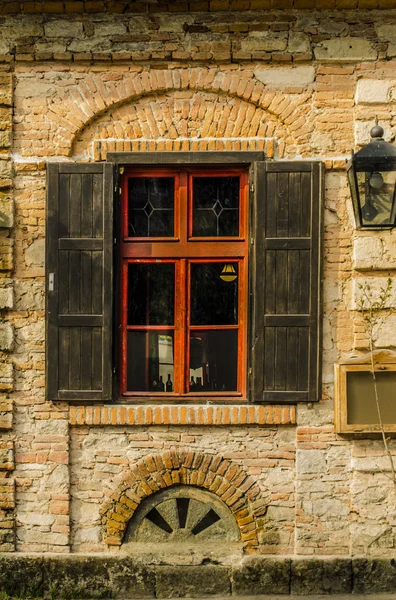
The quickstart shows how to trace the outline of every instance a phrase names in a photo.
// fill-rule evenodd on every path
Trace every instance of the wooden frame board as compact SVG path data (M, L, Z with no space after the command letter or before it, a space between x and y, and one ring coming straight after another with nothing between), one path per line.
M377 433L381 431L378 421L370 363L367 356L360 359L353 359L349 362L335 364L335 429L337 433ZM396 432L396 361L393 353L383 352L375 357L374 367L377 379L381 412L384 423L384 430L389 433ZM379 358L387 359L387 362L379 362Z

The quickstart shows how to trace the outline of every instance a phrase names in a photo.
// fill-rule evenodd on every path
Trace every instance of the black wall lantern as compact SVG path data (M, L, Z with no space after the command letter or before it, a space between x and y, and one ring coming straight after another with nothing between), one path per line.
M355 154L352 150L352 156L347 166L348 175L356 221L357 229L372 229L396 227L395 221L396 215L396 148L383 139L384 129L377 124L370 130L372 141Z

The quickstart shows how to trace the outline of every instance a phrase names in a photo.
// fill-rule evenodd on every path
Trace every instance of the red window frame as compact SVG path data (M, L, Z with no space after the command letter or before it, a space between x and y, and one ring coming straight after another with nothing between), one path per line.
M121 183L121 232L120 255L121 294L120 311L121 318L120 395L125 398L142 397L148 398L153 396L166 401L179 398L216 397L223 399L237 400L247 395L247 337L248 251L247 237L248 217L248 172L246 168L207 168L135 168L129 167L124 170ZM237 262L239 267L238 278L238 323L234 325L190 325L190 264L200 262L226 262ZM129 326L127 323L128 263L159 263L157 262L175 263L175 314L174 325L151 325ZM238 358L237 391L189 391L190 346L189 341L190 331L199 330L231 330L238 329ZM174 384L173 392L127 391L127 330L160 331L174 330ZM192 237L192 184L194 176L204 177L217 176L221 177L238 176L240 180L239 235L219 237L204 236ZM128 181L129 177L173 177L175 182L174 191L174 235L170 237L128 237Z

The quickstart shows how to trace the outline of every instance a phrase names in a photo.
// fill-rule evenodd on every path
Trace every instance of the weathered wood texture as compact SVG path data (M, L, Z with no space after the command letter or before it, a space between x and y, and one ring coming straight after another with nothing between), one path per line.
M112 310L112 165L66 165L50 164L48 171L47 248L47 396L53 400L111 400L111 332ZM53 274L53 291L50 282L50 274Z
M255 182L255 201L251 213L253 246L251 257L251 273L252 277L250 289L252 309L251 348L251 400L256 401L296 402L318 400L320 395L321 274L322 190L322 171L320 163L311 162L283 163L262 163L256 163Z

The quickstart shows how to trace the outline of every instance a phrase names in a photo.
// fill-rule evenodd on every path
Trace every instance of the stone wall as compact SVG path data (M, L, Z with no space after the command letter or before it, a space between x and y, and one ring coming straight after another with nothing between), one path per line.
M233 462L254 481L266 510L257 516L258 542L249 551L281 555L394 556L396 542L395 491L386 475L389 467L380 440L346 438L333 433L334 362L368 349L356 303L359 282L368 281L377 289L388 274L393 276L396 262L395 232L358 232L355 228L344 158L369 139L369 129L377 114L389 141L395 137L396 61L394 11L255 11L169 12L62 14L71 3L50 3L56 14L19 14L20 3L8 3L9 16L1 16L0 67L0 354L0 549L8 552L15 548L20 552L120 552L120 546L110 546L104 537L103 512L137 462L169 452L189 452ZM75 408L46 401L44 382L44 262L46 161L99 161L110 151L245 150L264 150L269 159L321 159L325 164L324 325L323 399L316 405L301 405L287 413L280 406L253 413L244 406L216 408L218 417L198 406L154 407ZM396 319L392 315L378 342L384 347L393 347Z
M14 535L15 481L12 476L14 467L14 444L12 434L12 412L13 402L10 393L13 389L13 365L9 353L14 349L14 330L12 322L8 318L8 310L13 308L14 299L13 290L13 281L11 277L13 266L13 239L10 232L14 224L14 216L12 192L12 158L11 154L12 130L13 83L11 68L6 65L0 65L0 551L14 551Z

